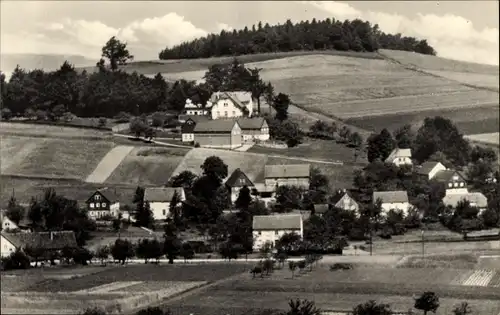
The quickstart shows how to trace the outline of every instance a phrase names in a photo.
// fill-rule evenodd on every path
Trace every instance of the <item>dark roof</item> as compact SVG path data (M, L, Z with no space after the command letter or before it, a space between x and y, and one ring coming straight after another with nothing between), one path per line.
M341 190L340 191L336 191L336 193L335 194L331 196L330 201L334 206L338 201L340 201L345 194L349 195L347 191Z
M238 119L238 122L242 130L260 130L265 122L266 122L265 118L261 117L256 117L252 118L242 118Z
M114 191L108 188L101 188L94 192L87 200L88 203L92 197L97 193L99 193L110 203L114 203L119 201L119 199L117 195L116 195Z
M173 197L175 192L177 191L179 198L182 198L183 194L183 188L181 187L154 187L152 188L147 188L145 189L144 200L150 202L169 202L171 201Z
M210 119L206 116L202 115L193 115L181 114L179 115L178 116L178 120L186 120L191 119L196 122L208 120Z
M265 178L285 178L306 177L310 176L310 164L287 164L285 165L266 165L264 170L264 174Z
M329 209L329 204L314 204L314 210L316 214L322 214L326 213Z
M241 187L245 186L249 187L253 187L254 185L250 179L248 177L242 170L238 168L233 171L233 172L229 177L226 182L226 186L231 187Z
M230 133L237 122L236 120L228 119L229 120L223 119L219 119L217 120L201 121L197 123L193 131L195 133Z
M454 175L458 175L460 177L465 180L465 179L462 174L461 175L458 171L452 170L444 170L437 173L436 174L433 178L434 179L437 181L442 182L447 182L451 181Z
M301 226L302 219L302 215L298 214L279 214L275 215L253 216L253 220L252 225L253 230L300 230Z
M375 202L379 199L384 203L399 203L408 202L408 195L406 191L381 191L377 192L373 192L373 202Z
M3 233L1 234L17 248L33 247L45 249L50 250L59 250L65 247L77 247L75 235L73 231L55 231L51 232L44 232L22 233Z
M439 162L433 161L428 161L426 162L425 162L420 166L417 168L416 172L419 174L424 175L428 175L436 166Z

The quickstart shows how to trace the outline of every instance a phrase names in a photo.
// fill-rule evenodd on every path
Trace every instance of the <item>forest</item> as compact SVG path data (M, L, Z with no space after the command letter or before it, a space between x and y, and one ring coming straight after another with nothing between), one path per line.
M406 37L399 34L387 34L381 31L376 23L373 27L369 22L358 19L341 21L333 18L322 20L302 21L294 24L290 19L285 23L271 26L266 22L264 26L261 21L249 29L248 27L230 32L223 30L218 34L213 34L174 46L170 48L166 48L159 53L159 59L165 60L170 59L191 59L224 56L234 56L261 53L299 51L324 50L352 51L361 52L373 52L379 49L385 49L409 51L430 55L436 55L434 48L429 45L425 39L421 40L411 37Z

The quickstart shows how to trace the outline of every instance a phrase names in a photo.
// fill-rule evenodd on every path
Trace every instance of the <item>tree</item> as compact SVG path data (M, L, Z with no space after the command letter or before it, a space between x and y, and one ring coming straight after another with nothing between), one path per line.
M134 118L130 123L130 131L134 134L136 138L139 138L141 135L143 132L144 134L147 129L147 125L142 118Z
M152 126L156 128L163 126L165 122L165 115L162 113L156 112L158 113L154 113L152 117Z
M436 311L439 307L439 298L434 292L426 291L428 292L424 292L421 296L416 299L415 300L415 304L414 306L415 308L423 311L425 315L429 312L431 312L435 313Z
M181 210L179 204L181 203L181 199L179 194L177 190L175 190L169 205L169 215L172 217L174 224L179 225L181 220L181 216L180 212Z
M410 148L412 148L415 140L415 134L412 129L412 125L406 124L394 132L394 138L396 142L396 147L403 149Z
M93 308L88 308L80 315L106 315L106 313L104 309L97 307L91 307Z
M455 306L453 313L455 315L465 315L472 314L472 310L468 303L467 302L463 302L460 304Z
M278 186L276 190L276 201L281 212L288 212L294 209L301 209L302 188L295 186Z
M175 259L179 253L181 246L180 240L177 235L177 230L174 224L170 220L164 227L164 235L163 252L166 256L169 264L173 264Z
M118 66L126 64L128 60L133 60L133 56L129 52L127 48L127 44L123 43L114 36L110 38L102 49L102 57L108 59L109 64L112 71L118 70Z
M238 196L235 202L235 204L236 208L241 209L248 209L252 200L252 198L250 194L250 190L246 185L239 190Z
M184 259L185 263L188 260L193 259L195 255L195 253L190 243L186 242L187 243L183 243L180 250L180 254Z
M367 140L367 153L368 161L371 162L377 159L384 161L389 155L395 147L395 142L390 133L387 129L383 129L379 134L372 134Z
M377 304L375 300L371 300L367 302L366 303L357 305L353 310L353 315L391 315L392 313L390 306L387 304Z
M228 176L228 167L220 157L216 156L211 156L206 158L204 162L201 166L204 175L215 181L219 186L222 182L222 180Z
M96 257L101 260L101 264L105 265L106 263L106 261L111 253L111 251L109 247L105 245L99 247L96 252Z
M146 309L144 309L137 312L136 315L172 315L172 313L171 311L167 309L163 309L159 307L149 307Z
M136 250L137 257L141 258L145 260L145 263L147 263L149 259L156 259L157 262L160 257L161 257L163 253L163 249L160 243L155 239L141 239L143 240L139 240L137 245Z
M1 111L1 115L2 119L6 120L10 120L12 117L12 112L9 108L4 107Z
M51 112L51 117L54 121L58 120L63 116L66 111L66 109L64 105L60 104L54 107Z
M173 187L182 187L189 190L191 189L194 182L197 177L195 174L190 171L186 170L172 177L170 181L170 185Z
M303 300L298 299L294 300L290 300L289 305L289 309L287 312L283 312L282 315L318 315L322 314L321 310L315 306L314 302L306 300L307 299Z
M345 125L340 129L339 134L340 140L343 142L348 142L350 139L351 134L351 130L346 126Z
M119 261L124 265L127 259L132 258L134 255L134 249L133 244L129 241L125 239L117 239L114 244L111 248L110 252L113 257L114 260L118 260Z
M292 280L294 277L294 273L297 267L296 263L293 261L289 261L288 264L289 268L292 273Z
M282 121L287 120L288 116L288 108L291 102L289 96L286 94L280 93L274 98L273 102L273 106L276 112L276 119L280 121Z
M349 142L350 146L355 147L353 148L359 149L361 146L363 142L363 138L362 137L358 132L353 132L355 133L350 134L349 138Z
M24 209L17 201L13 194L9 200L7 207L6 216L11 220L12 220L17 226L20 222L24 217L25 210Z

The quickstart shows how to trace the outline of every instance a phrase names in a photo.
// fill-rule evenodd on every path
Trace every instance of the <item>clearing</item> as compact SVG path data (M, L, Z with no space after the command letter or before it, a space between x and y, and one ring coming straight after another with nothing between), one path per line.
M114 184L136 185L150 186L165 185L168 181L174 171L183 160L185 155L191 150L186 148L166 147L136 147L126 156L105 180L105 183Z
M87 177L86 182L93 183L103 183L113 172L118 166L125 158L135 147L129 146L116 146L105 155L91 174Z

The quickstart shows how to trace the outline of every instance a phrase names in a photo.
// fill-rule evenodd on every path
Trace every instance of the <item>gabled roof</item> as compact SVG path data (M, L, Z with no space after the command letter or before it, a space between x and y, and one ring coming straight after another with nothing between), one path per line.
M254 185L250 179L248 177L242 170L238 168L233 171L233 172L226 181L225 185L229 187L241 187L245 186L249 187L253 187Z
M412 158L411 149L405 149L395 148L390 154L386 160L386 162L392 162L393 159L398 158Z
M93 193L92 194L86 201L87 203L91 201L90 199L97 193L99 193L110 203L115 203L119 201L118 197L117 196L114 191L107 188L101 188L103 189L99 189Z
M264 183L255 183L254 186L255 190L260 193L270 193L275 192L276 188L276 186L274 185L267 185Z
M153 187L151 188L145 188L144 199L144 201L151 202L169 202L173 199L174 194L176 190L180 198L182 198L183 194L182 195L183 189L182 187Z
M448 206L456 207L458 203L464 199L468 201L472 204L479 208L486 208L488 204L488 200L487 199L482 193L478 192L468 192L470 193L460 194L447 194L442 200L445 205Z
M185 107L183 108L188 109L203 109L203 105L201 104L197 104L193 103L191 99L188 98L187 100L186 98Z
M381 199L382 203L402 203L407 202L409 201L407 192L405 191L382 191L378 192L373 192L373 202L375 202L379 199Z
M202 115L193 115L182 114L178 115L178 120L182 120L186 121L189 119L191 119L196 122L204 120L208 120L210 119L206 116Z
M235 124L238 124L236 120L228 119L229 120L223 119L215 120L201 121L196 124L193 133L229 133L234 129Z
M252 118L242 118L238 119L238 122L242 130L260 130L263 126L266 121L265 118L261 117L256 117Z
M264 171L264 178L285 178L306 177L310 176L310 164L287 164L285 165L266 165Z
M463 179L465 182L465 179L463 175L459 172L454 170L443 170L436 173L436 175L432 178L436 180L436 181L443 182L447 182L452 181L453 176L456 175Z
M329 209L329 204L314 204L314 208L315 214L322 214L326 213Z
M44 232L22 233L2 233L2 236L10 242L17 248L21 248L30 247L40 248L48 250L59 250L65 247L77 247L75 235L73 231L55 231L51 232Z
M429 161L425 162L418 167L416 171L418 173L416 174L427 175L439 164L441 164L440 162L434 161Z
M214 103L222 99L227 99L231 100L234 104L245 112L249 110L246 106L252 99L251 94L250 92L240 91L226 91L224 92L215 92L211 95L210 102Z
M345 190L339 190L341 191L337 191L330 199L330 202L334 205L338 203L344 196L345 195L351 197L347 191Z
M276 215L253 216L253 220L252 225L253 230L300 230L301 227L302 217L301 215L293 214L274 214Z

